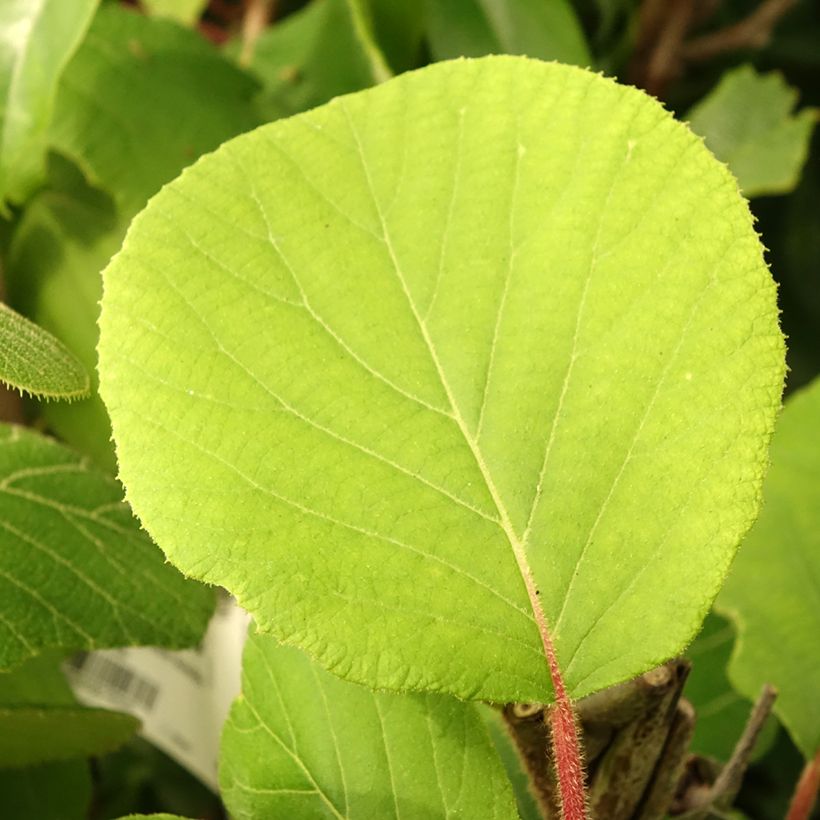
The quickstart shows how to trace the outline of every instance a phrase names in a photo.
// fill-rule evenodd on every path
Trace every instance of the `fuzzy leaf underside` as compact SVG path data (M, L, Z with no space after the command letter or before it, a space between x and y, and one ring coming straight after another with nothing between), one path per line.
M765 682L778 688L775 711L806 758L811 759L820 748L820 722L818 644L820 633L820 426L820 379L788 399L772 440L771 467L765 483L762 513L743 544L717 602L717 609L733 619L740 634L729 667L729 677L735 687L749 699L756 697Z
M242 695L234 704L223 732L220 754L220 788L228 810L235 818L286 817L301 820L325 816L355 820L448 817L475 817L510 820L517 817L513 795L503 769L475 707L444 695L375 693L318 669L304 654L263 635L251 635L245 648Z
M163 562L162 554L139 528L122 499L117 482L86 464L76 453L34 432L19 427L0 425L0 669L8 669L45 648L88 649L139 644L179 647L194 644L203 633L213 607L212 591L185 580L176 570Z
M111 415L123 482L136 513L170 559L188 573L228 587L264 630L301 647L341 676L388 689L430 689L490 700L549 700L551 686L536 616L542 610L573 698L636 675L680 651L698 629L742 535L754 518L785 366L773 285L747 208L731 176L692 133L643 93L579 69L512 56L440 63L237 138L203 159L162 191L133 223L123 249L104 273L100 347L101 393Z
M70 351L52 334L5 305L0 303L0 382L34 396L47 398L66 399L79 398L88 394L90 385L89 377L82 365Z

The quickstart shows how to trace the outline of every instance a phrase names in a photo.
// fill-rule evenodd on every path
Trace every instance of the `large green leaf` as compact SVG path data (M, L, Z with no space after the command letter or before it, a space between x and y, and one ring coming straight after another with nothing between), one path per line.
M379 693L339 679L315 667L300 651L278 645L270 636L251 635L246 646L243 665L242 696L234 703L223 733L220 755L220 789L229 812L235 818L285 817L294 819L332 817L353 820L447 817L516 818L515 802L503 769L475 707L442 695L400 695Z
M816 695L820 689L820 666L816 659L820 631L820 414L820 380L815 380L811 386L793 395L787 403L772 441L772 465L765 486L762 514L741 547L717 606L735 621L740 635L729 668L730 679L739 691L753 699L765 682L773 684L779 693L774 709L802 752L809 759L820 749L820 704Z
M748 64L726 73L713 91L690 111L687 117L693 129L704 137L710 149L729 165L745 195L751 197L766 194L788 193L796 187L808 153L810 139L818 118L818 109L805 108L795 115L791 113L797 101L798 92L789 86L780 73L759 74Z
M45 330L0 302L0 382L35 396L64 399L78 398L89 394L89 375L74 356L60 341Z
M194 576L226 585L269 633L302 647L340 675L379 687L444 689L468 698L545 701L551 693L543 642L550 632L574 698L635 675L681 650L697 629L757 508L768 440L783 383L783 350L773 287L747 208L731 176L689 131L643 93L577 68L509 56L438 64L238 138L204 159L159 194L133 224L122 250L104 274L100 351L101 392L111 414L122 476L137 514L172 561Z
M61 158L52 154L49 165L49 187L32 198L19 221L10 246L4 272L11 304L67 344L78 356L92 378L92 396L79 402L41 404L40 411L48 427L73 446L92 457L97 465L113 473L116 467L107 412L96 392L96 354L98 305L102 289L100 272L120 246L128 223L118 215L110 197L86 185L76 168Z
M0 428L0 669L7 669L46 647L97 648L130 644L154 644L175 647L195 644L204 630L214 603L211 591L187 581L162 561L162 555L139 528L121 499L121 490L116 482L86 465L78 455L37 433L3 424Z
M439 60L463 56L479 56L496 53L520 54L543 59L552 59L588 67L591 59L582 30L569 0L440 0L426 0L425 6L428 22L428 36L433 56Z
M0 769L0 816L13 820L87 820L92 793L92 786L88 763L81 760L48 763L23 769Z
M77 163L85 172L90 182L113 195L123 215L132 215L165 183L201 154L212 149L226 139L257 124L250 101L256 84L197 34L165 20L145 17L113 5L100 7L85 40L63 74L48 143Z
M45 176L46 133L52 112L57 85L63 69L84 35L99 0L4 0L0 7L0 208L7 197L19 202L26 198Z

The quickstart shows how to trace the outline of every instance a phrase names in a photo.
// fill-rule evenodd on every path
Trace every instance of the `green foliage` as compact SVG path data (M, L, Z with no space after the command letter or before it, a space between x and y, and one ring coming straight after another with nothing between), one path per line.
M517 818L510 786L475 707L438 694L402 695L377 693L343 681L316 667L300 651L278 645L270 636L252 635L246 645L243 672L242 698L235 703L224 730L220 766L221 790L228 810L235 818L284 817L298 819L325 816L363 820L374 818L486 817Z
M161 554L140 529L121 500L121 491L116 482L87 465L78 455L49 439L19 427L1 425L0 432L0 588L3 604L0 620L0 669L7 669L47 647L86 649L145 643L180 647L198 641L213 608L211 591L187 581L163 562Z
M95 18L85 39L63 75L48 139L50 147L76 162L91 184L111 194L123 216L133 216L162 185L198 156L236 133L252 128L257 123L250 100L255 88L253 81L234 67L196 34L162 19L149 19L116 6L102 6Z
M817 445L817 430L820 417L820 380L789 398L772 441L772 465L765 483L764 505L760 517L742 546L718 601L718 608L735 621L740 637L729 668L730 681L748 698L755 697L763 683L772 683L780 693L774 709L804 755L811 759L820 748L820 705L816 699L820 686L820 669L817 662L817 639L820 632L820 518L820 450Z
M35 657L12 672L0 673L0 767L21 767L105 753L122 744L138 727L139 722L129 715L97 709L89 709L79 706L73 697L59 668L61 656L52 653Z
M752 701L743 697L731 686L726 670L735 641L735 631L730 623L715 613L709 613L701 631L693 645L686 650L686 657L692 661L693 667L686 684L685 695L695 708L697 719L691 748L693 752L724 762L728 761L750 715L753 705ZM764 733L755 746L755 758L765 753L771 745L776 729L776 721L769 719ZM760 693L755 691L754 698Z
M551 687L535 618L542 607L574 698L632 676L680 650L695 632L739 542L756 513L767 440L779 402L784 359L772 283L736 183L691 134L648 97L583 70L515 58L490 58L435 66L243 136L197 164L157 196L137 220L105 276L100 345L101 390L112 417L122 477L140 519L176 565L202 579L227 586L254 615L261 629L302 647L342 676L382 688L444 690L469 698L546 700Z
M264 86L258 105L267 120L297 113L324 103L335 96L366 88L385 76L384 58L375 58L378 69L374 74L374 61L369 59L362 42L362 27L355 27L348 0L316 0L301 11L264 32L256 42L250 68ZM375 45L371 40L371 52Z
M728 163L745 195L751 197L766 194L788 193L795 188L808 152L809 142L818 118L818 108L804 108L795 116L792 112L799 93L789 86L779 73L759 74L748 64L725 74L713 91L690 111L687 117L693 129L704 137L708 146L717 157Z
M428 33L430 46L436 60L442 60L462 56L475 57L490 54L515 54L585 66L591 66L592 62L582 31L571 5L567 0L447 0L426 0L425 7L429 23Z
M203 11L208 4L208 0L141 0L141 4L150 15L169 18L185 25L192 25L201 15Z
M262 632L247 646L243 691L226 726L221 771L226 807L236 817L504 816L541 817L535 802L558 806L541 702L552 699L543 638L551 639L573 699L682 652L703 618L755 510L783 373L774 291L753 230L759 231L777 282L793 390L820 374L817 225L820 161L809 150L820 99L819 24L811 4L700 3L696 14L636 0L136 0L6 0L0 0L0 298L0 380L54 401L24 400L0 386L0 415L54 434L95 463L32 430L0 424L0 671L0 758L0 817L15 820L225 817L220 797L148 741L161 709L146 714L146 738L133 737L134 719L78 704L60 669L73 649L142 644L188 646L199 640L213 604L211 592L170 567L122 502L108 412L97 391L97 318L107 264L102 368L130 497L152 535L184 572L230 587L267 630L352 681L414 693L376 692L339 679ZM805 758L820 746L817 663L817 428L820 382L789 400L774 446L762 517L750 532L712 614L685 653L694 663L684 694L696 709L674 706L683 678L667 691L655 671L575 704L586 747L588 803L610 820L652 780L639 820L677 812L707 790L717 768L687 754L727 759L764 680L780 689L778 713L798 747L771 717L730 817L780 820ZM499 52L593 66L653 92L688 119L754 202L755 229L729 175L691 134L644 96L578 70L510 58L425 67L430 61ZM512 735L497 706L464 703L432 689L472 698L538 698L506 710ZM218 147L265 121L297 115ZM273 14L260 33L251 20L266 7Z
M4 210L4 200L9 199L19 202L25 199L43 179L45 170L46 134L51 116L58 81L66 64L83 37L99 0L4 0L0 10L0 210Z
M4 273L11 303L74 350L91 377L91 395L86 399L69 403L49 403L40 407L43 419L61 438L92 458L97 465L113 474L116 467L107 412L97 394L96 355L98 305L102 290L99 273L120 246L128 223L118 215L110 197L88 186L74 166L52 154L50 165L49 186L30 200L11 241Z
M56 338L46 331L7 306L0 303L0 380L10 386L35 396L62 399L70 399L87 395L89 390L89 377L85 370L70 351Z
M11 820L18 818L35 818L39 820L86 820L92 793L92 784L87 762L82 760L73 760L48 763L23 769L0 769L0 815Z

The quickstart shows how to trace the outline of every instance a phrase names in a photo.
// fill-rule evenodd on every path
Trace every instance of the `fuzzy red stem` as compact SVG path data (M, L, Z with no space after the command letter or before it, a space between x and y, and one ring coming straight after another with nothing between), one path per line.
M542 633L554 691L555 702L550 711L550 721L553 755L561 802L561 811L563 820L588 820L583 760L577 720L572 704L568 696L552 642Z
M789 809L786 820L808 820L817 798L820 787L820 749L812 760L807 763L797 784Z

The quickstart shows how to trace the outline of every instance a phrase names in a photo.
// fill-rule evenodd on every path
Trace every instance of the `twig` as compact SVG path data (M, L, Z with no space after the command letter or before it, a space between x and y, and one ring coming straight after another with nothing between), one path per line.
M738 792L756 742L771 711L777 695L776 689L767 683L762 690L728 762L723 768L711 788L708 797L708 802L719 807L728 808Z
M782 16L797 5L797 0L765 0L754 11L741 21L716 31L693 39L683 45L681 55L685 61L702 62L724 53L746 48L761 48L769 42L775 26Z
M239 64L244 67L249 66L252 61L257 40L265 28L272 14L273 8L273 0L248 0L245 13L242 20L241 38L242 44L239 60Z

